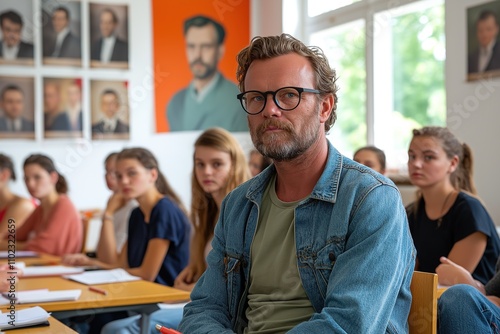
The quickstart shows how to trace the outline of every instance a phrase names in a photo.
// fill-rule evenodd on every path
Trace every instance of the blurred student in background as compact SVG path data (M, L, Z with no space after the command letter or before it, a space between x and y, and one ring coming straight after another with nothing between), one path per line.
M116 255L118 260L117 264L109 264L88 257L83 254L76 254L63 258L63 263L69 265L94 265L107 269L121 267L131 274L146 280L169 286L173 286L175 278L188 265L189 251L190 225L183 205L159 169L158 162L151 152L143 148L129 148L122 151L118 154L116 164L116 174L120 192L126 200L136 199L140 206L133 210L129 218L128 237L120 253ZM99 333L103 325L110 321L129 316L127 312L114 312L95 316L90 325L89 333ZM108 206L103 216L103 224L111 223L118 206Z
M97 246L96 251L97 259L108 264L118 264L118 256L128 238L128 224L130 215L133 209L137 207L139 203L134 199L127 199L120 192L118 182L116 178L116 162L119 152L112 152L105 158L105 179L108 189L113 192L109 198L104 212L114 212L112 220L106 219L102 221L100 237ZM65 255L65 261L71 262L73 255L77 260L82 254L78 253L71 255Z
M435 272L440 263L440 258L444 256L465 269L477 280L484 284L494 276L496 259L500 254L500 241L492 219L476 195L472 174L473 161L471 148L466 144L461 142L446 128L430 126L414 130L408 153L408 168L410 180L419 190L419 198L407 207L407 211L410 229L417 252L416 271ZM443 284L441 275L438 280Z
M41 154L35 154L28 157L24 162L24 178L26 186L31 196L39 200L40 204L26 220L22 226L16 229L16 250L29 250L59 256L69 253L81 252L83 232L81 219L79 213L67 195L68 188L65 178L57 171L53 162L49 157Z
M255 149L250 150L249 160L249 164L250 172L252 177L255 176L261 172L266 168L273 162L270 158L263 156L260 152Z
M27 217L30 215L35 208L33 201L15 194L10 190L9 183L16 180L16 176L13 163L10 157L0 153L0 241L7 235L7 230L8 220L11 219L15 221L16 229L22 226Z
M189 264L176 278L174 287L182 290L191 291L198 279L206 269L206 256L211 249L210 245L219 214L220 205L225 196L233 189L250 178L245 156L241 147L234 137L227 131L220 128L211 128L202 133L195 143L195 151L193 157L191 220L194 226L194 235L192 240ZM183 303L176 308L171 308L153 313L150 320L152 333L155 333L154 324L158 323L169 328L176 328L182 319ZM139 333L139 315L110 323L103 328L102 334L114 334Z
M357 162L373 169L381 174L385 174L386 166L386 160L385 153L380 149L374 146L367 146L359 148L354 154L353 160Z
M107 156L105 160L105 168L106 172L105 177L107 187L114 193L109 197L105 211L110 212L114 212L112 221L103 219L100 238L97 248L97 255L98 259L107 263L117 263L116 255L120 252L128 238L128 224L131 212L135 208L140 204L134 199L127 199L124 195L120 193L118 182L116 176L116 165L118 153L114 152Z

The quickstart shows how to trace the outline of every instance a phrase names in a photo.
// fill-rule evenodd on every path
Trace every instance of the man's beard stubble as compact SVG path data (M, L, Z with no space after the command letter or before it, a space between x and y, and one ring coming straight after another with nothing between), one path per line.
M289 123L280 122L273 118L267 119L256 129L250 127L250 134L254 145L261 154L275 161L290 161L304 153L319 137L319 129L318 124L320 124L318 119L319 109L319 105L317 113L303 120L307 124L302 134L296 133L292 125ZM275 127L283 131L279 133L265 133L265 129L270 126ZM262 138L266 136L265 142Z

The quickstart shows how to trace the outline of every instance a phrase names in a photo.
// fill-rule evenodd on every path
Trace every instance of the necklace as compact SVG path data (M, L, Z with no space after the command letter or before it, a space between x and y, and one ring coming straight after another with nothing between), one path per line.
M444 217L445 213L444 211L449 198L450 198L451 194L452 194L456 191L455 190L451 190L453 191L449 192L445 199L443 203L443 205L441 209L441 215L437 220L437 228L439 228L440 227Z

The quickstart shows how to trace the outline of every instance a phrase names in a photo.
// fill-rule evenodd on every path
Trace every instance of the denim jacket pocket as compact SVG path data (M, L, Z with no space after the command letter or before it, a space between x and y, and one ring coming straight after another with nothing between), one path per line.
M224 265L225 267L224 272L227 283L226 285L227 289L228 307L229 305L230 314L236 314L238 306L240 293L242 286L241 286L243 278L241 264L242 266L242 260L239 258L232 255L227 254L224 258Z
M328 284L331 272L335 264L337 258L343 250L343 238L336 238L329 241L324 247L317 251L316 255L314 259L314 267L315 275L319 289L323 298L326 296L326 291Z

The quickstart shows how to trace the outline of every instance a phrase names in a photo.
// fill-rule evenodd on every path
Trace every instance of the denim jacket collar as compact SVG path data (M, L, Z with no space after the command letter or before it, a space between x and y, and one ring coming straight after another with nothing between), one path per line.
M324 170L320 178L316 184L309 198L320 200L332 203L336 202L340 177L343 163L342 155L335 149L331 143L327 139L328 147L327 163ZM245 197L254 202L260 203L263 194L271 178L276 172L275 164L272 164L252 180Z

